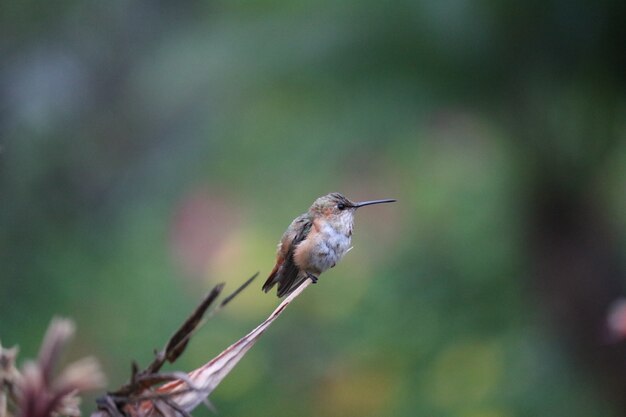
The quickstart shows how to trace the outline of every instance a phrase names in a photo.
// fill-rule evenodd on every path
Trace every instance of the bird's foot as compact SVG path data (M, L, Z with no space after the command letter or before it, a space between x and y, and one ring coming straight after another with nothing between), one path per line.
M307 273L308 278L310 278L313 284L316 284L318 281L318 277L308 272Z

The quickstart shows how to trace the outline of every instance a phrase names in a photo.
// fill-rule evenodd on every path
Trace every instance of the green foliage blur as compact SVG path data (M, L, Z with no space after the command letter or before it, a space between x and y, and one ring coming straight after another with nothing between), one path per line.
M276 243L288 224L318 196L337 190L352 199L397 198L399 203L362 209L357 215L352 251L290 307L211 397L222 416L453 416L457 417L616 416L623 412L560 332L534 275L536 249L530 236L536 188L543 183L590 198L612 233L618 267L626 270L626 57L623 1L555 1L506 2L461 0L380 2L368 1L238 1L141 2L88 0L55 2L4 2L0 7L0 307L0 339L4 345L20 344L22 358L33 357L52 315L74 317L79 328L72 355L93 354L101 360L112 390L127 379L132 358L145 365L211 286L223 281L231 291L257 270L262 277L198 333L174 369L191 370L211 358L264 319L279 301L259 288L273 266ZM199 409L193 415L208 416L210 411Z

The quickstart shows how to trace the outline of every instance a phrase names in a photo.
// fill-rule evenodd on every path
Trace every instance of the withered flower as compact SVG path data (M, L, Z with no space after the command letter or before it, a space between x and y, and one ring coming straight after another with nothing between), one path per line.
M74 323L69 319L54 318L49 326L41 346L37 361L29 361L24 364L20 374L13 366L16 350L0 350L0 380L3 384L1 394L9 397L15 405L14 415L21 417L49 417L62 416L77 417L81 414L78 406L80 402L79 393L104 387L105 379L96 360L88 357L69 364L59 372L55 372L60 360L61 353L75 332ZM13 352L11 365L9 363Z

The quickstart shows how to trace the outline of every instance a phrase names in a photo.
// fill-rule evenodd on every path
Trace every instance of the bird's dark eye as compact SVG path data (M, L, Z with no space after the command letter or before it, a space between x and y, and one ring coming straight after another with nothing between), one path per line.
M343 210L345 209L345 205L343 203L339 203L337 206L337 207L339 210Z

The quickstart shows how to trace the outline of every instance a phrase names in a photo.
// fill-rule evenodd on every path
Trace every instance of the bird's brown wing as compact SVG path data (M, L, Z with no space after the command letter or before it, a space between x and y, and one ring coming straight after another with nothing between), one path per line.
M306 278L301 276L299 268L296 265L293 258L295 249L301 242L305 240L311 229L312 222L307 212L294 220L281 240L281 244L277 258L277 263L263 286L263 291L267 292L272 289L278 283L278 289L277 293L278 297L282 297L288 294L300 285Z

